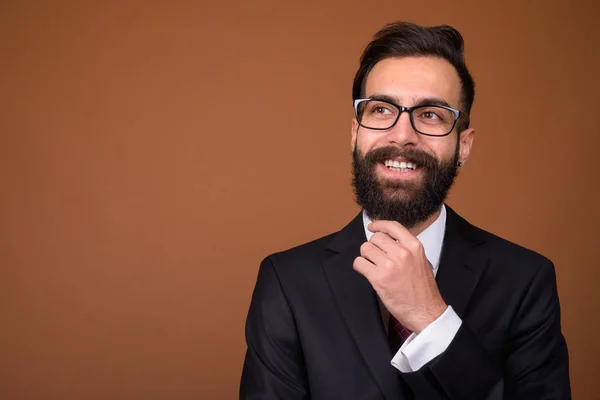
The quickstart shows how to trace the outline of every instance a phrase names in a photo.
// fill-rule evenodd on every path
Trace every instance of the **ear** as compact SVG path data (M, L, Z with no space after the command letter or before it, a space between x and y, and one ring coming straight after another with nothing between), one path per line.
M352 150L353 152L356 141L359 127L359 125L357 121L356 118L353 118L352 120L351 131L351 152Z
M460 143L459 161L464 165L468 159L470 154L475 135L475 129L470 128L461 132L459 137Z

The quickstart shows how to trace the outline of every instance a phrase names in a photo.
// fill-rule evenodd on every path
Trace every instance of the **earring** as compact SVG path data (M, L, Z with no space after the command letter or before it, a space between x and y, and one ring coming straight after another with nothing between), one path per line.
M463 165L464 164L460 161L458 161L457 164L458 167L462 167Z

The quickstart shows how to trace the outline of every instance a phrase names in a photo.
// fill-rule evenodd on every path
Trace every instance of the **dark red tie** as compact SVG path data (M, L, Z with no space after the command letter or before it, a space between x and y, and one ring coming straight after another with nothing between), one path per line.
M410 330L405 327L390 313L389 325L388 336L389 343L393 353L397 352L404 342L412 333Z

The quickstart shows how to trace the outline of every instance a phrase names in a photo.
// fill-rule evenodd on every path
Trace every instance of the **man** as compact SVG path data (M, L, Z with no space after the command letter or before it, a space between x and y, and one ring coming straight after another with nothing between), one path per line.
M364 51L353 87L355 118L352 123L353 183L357 201L364 211L337 233L266 258L261 264L245 328L248 348L242 374L240 398L249 399L570 399L567 347L560 328L560 312L553 264L542 256L472 226L443 203L459 169L467 162L475 135L468 118L474 96L474 84L464 62L462 35L448 25L428 28L408 23L394 23L382 29Z

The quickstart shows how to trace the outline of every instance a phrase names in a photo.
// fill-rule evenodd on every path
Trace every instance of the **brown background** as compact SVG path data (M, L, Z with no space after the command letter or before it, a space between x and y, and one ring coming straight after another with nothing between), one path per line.
M259 262L264 256L339 229L357 213L349 186L350 154L351 82L361 51L375 31L388 21L405 19L428 25L450 23L465 35L468 62L478 86L472 121L478 132L472 156L450 198L450 204L472 222L551 258L556 265L563 312L563 327L570 349L574 398L597 399L598 344L599 214L598 172L600 67L598 7L594 1L475 2L365 1L328 2L314 1L290 5L283 2L115 2L80 3L5 1L0 5L0 244L0 397L4 399L235 399L244 352L243 326Z

